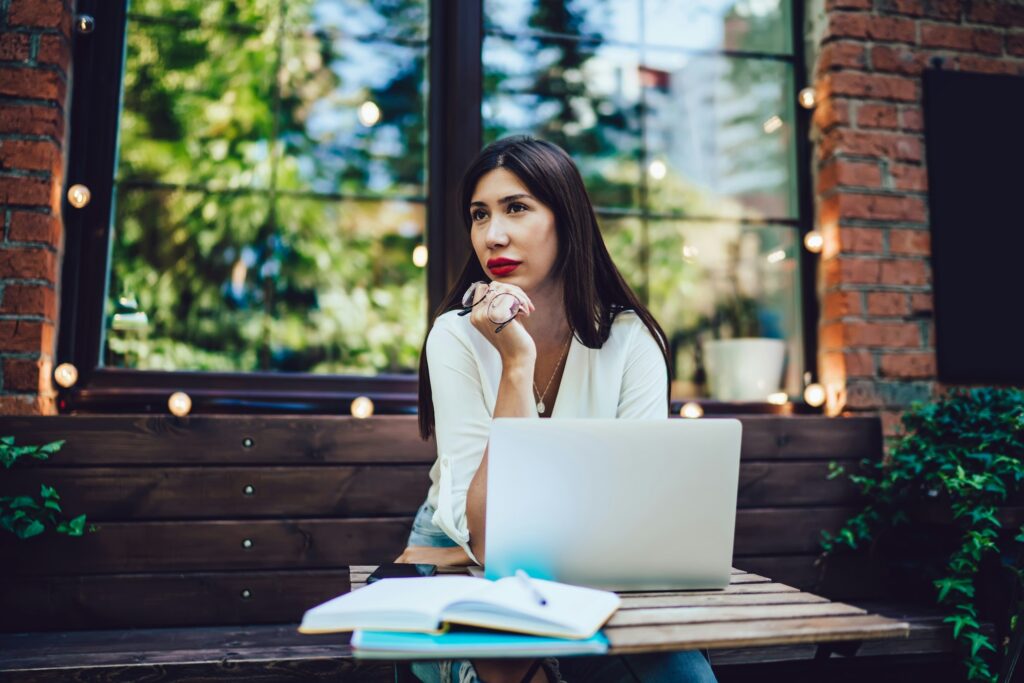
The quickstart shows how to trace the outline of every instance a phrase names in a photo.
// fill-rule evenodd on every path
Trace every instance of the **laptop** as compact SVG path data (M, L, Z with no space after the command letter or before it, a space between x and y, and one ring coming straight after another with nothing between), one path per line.
M512 575L520 568L532 577L616 590L721 589L729 585L734 537L742 426L737 419L661 420L496 418L492 424L488 455L485 577L495 579Z

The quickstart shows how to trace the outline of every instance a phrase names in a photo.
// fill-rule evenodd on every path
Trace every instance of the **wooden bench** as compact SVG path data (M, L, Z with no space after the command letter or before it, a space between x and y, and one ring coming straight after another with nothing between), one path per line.
M233 416L87 416L5 419L1 432L27 444L63 439L68 443L52 460L0 473L0 494L37 490L40 483L56 486L69 513L87 513L98 531L78 539L48 535L22 542L0 537L0 556L6 557L0 576L0 677L6 680L42 680L87 667L98 681L130 667L134 677L145 668L162 680L196 676L272 680L303 676L351 680L387 680L387 667L354 665L338 637L299 637L291 631L305 608L349 589L348 566L386 562L402 550L414 512L425 496L434 447L418 439L414 416L384 416L361 420L345 417ZM843 664L849 671L885 657L891 670L895 658L919 665L922 657L952 670L949 629L932 609L901 606L851 577L822 586L815 566L821 529L837 527L857 506L856 493L844 479L827 480L829 461L852 465L864 458L881 458L881 430L877 418L745 416L734 564L738 568L836 599L877 599L871 609L912 622L909 639L866 645ZM772 668L794 676L820 653L811 645L712 652L712 660L721 680L740 680Z

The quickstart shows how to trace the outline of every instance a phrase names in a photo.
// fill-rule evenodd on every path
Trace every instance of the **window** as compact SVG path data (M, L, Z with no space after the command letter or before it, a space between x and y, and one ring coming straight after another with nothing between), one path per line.
M763 329L789 342L788 392L797 394L807 348L802 348L800 232L806 217L798 181L801 125L792 106L801 76L787 0L703 0L699 2L570 0L564 4L515 0L449 3L444 0L190 0L95 3L96 32L76 45L68 181L89 184L94 198L85 209L67 210L67 254L59 358L77 364L82 380L61 398L64 410L165 410L170 391L188 390L197 410L347 412L351 397L368 394L384 413L414 409L415 369L428 315L468 254L460 221L450 205L458 177L482 143L515 132L533 132L565 146L580 164L614 258L672 337L678 399L701 392L699 345L725 304L749 300Z

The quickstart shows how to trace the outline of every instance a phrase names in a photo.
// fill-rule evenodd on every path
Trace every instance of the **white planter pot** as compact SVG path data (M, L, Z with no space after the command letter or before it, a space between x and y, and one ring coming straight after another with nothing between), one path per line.
M763 401L772 393L779 391L785 359L785 344L784 340L765 338L739 338L734 339L706 341L703 346L703 356L711 397L722 401Z

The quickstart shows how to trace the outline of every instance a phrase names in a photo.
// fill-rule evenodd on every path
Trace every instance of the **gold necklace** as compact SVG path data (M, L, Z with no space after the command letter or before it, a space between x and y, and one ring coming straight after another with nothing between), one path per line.
M572 333L570 333L561 356L547 384L543 393L539 392L536 381L533 382L533 386L538 399L536 406L539 415L545 413L546 406L544 400L554 378L556 376L561 365L567 356L572 337Z

